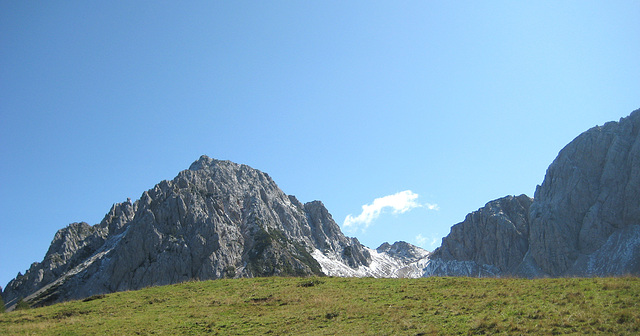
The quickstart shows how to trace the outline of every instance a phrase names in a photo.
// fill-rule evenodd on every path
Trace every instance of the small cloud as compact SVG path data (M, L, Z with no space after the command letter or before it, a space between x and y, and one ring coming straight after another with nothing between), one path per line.
M350 214L344 219L343 228L355 231L359 228L363 231L371 225L373 221L379 217L383 210L388 208L392 209L394 214L403 214L415 208L424 207L430 210L438 210L438 206L435 204L420 204L415 200L420 196L410 190L407 190L390 195L374 199L373 203L363 205L361 214L355 217Z
M423 234L418 234L415 238L416 245L421 246L425 246L423 245L427 242L427 238L423 236L421 235Z
M439 206L437 204L433 204L425 203L423 206L430 210L440 210Z
M414 239L415 242L417 246L420 246L424 248L427 248L427 244L429 241L429 248L432 249L436 246L437 242L437 238L433 237L434 236L428 237L426 237L421 234L418 234Z

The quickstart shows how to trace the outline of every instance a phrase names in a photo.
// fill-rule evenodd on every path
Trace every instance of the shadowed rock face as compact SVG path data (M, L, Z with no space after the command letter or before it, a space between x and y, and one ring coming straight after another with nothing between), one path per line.
M25 275L20 274L5 288L3 296L9 307L20 298L27 298L32 304L41 305L98 294L175 283L195 279L214 279L226 277L246 277L276 275L303 275L322 274L321 265L310 255L318 249L334 261L355 267L370 263L370 253L355 239L345 237L321 202L301 203L294 197L285 195L267 174L243 165L211 159L203 156L171 181L164 181L144 193L136 203L127 202L114 205L101 223L94 226L83 223L75 223L58 231L43 261L32 265Z
M562 150L548 169L543 184L536 190L535 201L531 208L530 254L533 262L545 273L552 276L567 275L587 275L592 273L588 268L604 270L602 263L609 263L605 259L595 256L608 254L600 250L604 247L612 253L606 258L616 258L613 245L632 251L638 251L638 242L632 233L638 230L631 227L640 225L640 109L626 118L590 129L579 136ZM637 273L638 269L625 262L616 269L610 268L609 274ZM618 236L623 230L631 233L617 240L616 245L609 241L614 235ZM631 254L636 264L640 254Z
M430 276L493 276L505 274L513 274L522 261L529 247L528 242L529 227L528 214L532 199L525 195L509 196L489 202L482 208L467 215L464 221L453 226L449 235L443 239L442 245L433 252L429 263L425 270L425 275Z
M483 208L468 215L465 221L452 227L451 233L443 239L443 245L434 251L424 275L456 275L489 276L511 275L531 277L550 276L604 276L640 273L640 109L626 118L590 129L579 136L563 149L548 169L543 184L537 188L533 202L527 196L507 197L490 202Z
M465 261L470 261L478 265L492 265L498 268L500 273L511 274L521 262L528 249L528 237L529 231L528 214L532 199L525 195L519 196L509 196L489 202L482 208L467 215L464 221L453 226L449 235L443 239L442 246L435 250L431 257L432 259L440 258L446 261L452 260Z

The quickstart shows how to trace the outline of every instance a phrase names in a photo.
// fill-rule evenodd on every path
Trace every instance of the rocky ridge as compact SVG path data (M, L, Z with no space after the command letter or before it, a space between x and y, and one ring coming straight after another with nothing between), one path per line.
M538 186L533 201L526 196L508 197L490 202L483 208L468 215L464 222L453 226L450 234L444 238L442 246L435 250L425 270L425 276L436 275L550 277L566 276L611 276L629 274L640 274L640 110L636 110L628 117L593 128L583 133L562 149L548 169L542 185Z
M638 235L640 220L640 110L636 110L628 117L593 128L580 135L563 149L548 169L543 183L536 190L534 203L530 212L531 232L529 237L531 246L529 263L546 275L555 276L640 273L640 241ZM611 263L611 259L621 257L621 253L631 255L623 262Z
M455 225L451 229L451 233L442 240L442 245L433 252L431 259L424 271L426 276L447 275L482 276L514 275L529 247L528 241L529 229L528 213L533 200L524 194L519 196L509 196L489 202L482 208L467 215L464 221Z
M171 181L163 181L141 195L139 200L115 204L100 223L94 226L84 223L74 223L57 232L43 261L32 265L24 275L20 274L8 284L3 293L7 305L12 306L20 298L24 298L36 306L99 294L181 282L190 280L283 275L347 275L394 276L396 269L405 265L394 258L364 247L356 239L344 236L324 205L318 201L303 204L293 196L285 195L267 174L246 166L203 156Z
M244 165L202 157L171 181L163 181L142 195L139 200L115 204L99 224L73 223L56 234L43 261L32 265L24 275L20 274L6 286L2 295L10 309L21 297L36 306L98 294L191 280L280 275L311 275L395 277L445 276L608 276L640 273L640 109L628 117L586 131L561 150L532 199L525 195L505 197L489 202L454 226L439 248L431 253L407 243L383 244L375 250L362 246L356 239L344 236L324 205L318 201L303 204L293 196L285 195L267 174Z

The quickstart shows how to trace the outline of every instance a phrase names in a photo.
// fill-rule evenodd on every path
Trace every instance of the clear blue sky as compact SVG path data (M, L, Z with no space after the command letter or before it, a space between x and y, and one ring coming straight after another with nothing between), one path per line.
M153 1L63 2L2 1L0 9L0 286L42 259L56 231L77 220L97 224L114 203L137 198L163 179L171 179L201 155L247 164L270 174L286 193L295 195L302 201L322 200L340 226L348 215L356 219L375 199L409 190L415 205L400 211L386 206L367 226L346 232L373 249L385 241L405 240L433 250L451 226L492 199L511 194L532 193L560 149L580 133L593 126L628 115L640 105L640 3L636 1L451 1L381 2L366 1L274 2Z

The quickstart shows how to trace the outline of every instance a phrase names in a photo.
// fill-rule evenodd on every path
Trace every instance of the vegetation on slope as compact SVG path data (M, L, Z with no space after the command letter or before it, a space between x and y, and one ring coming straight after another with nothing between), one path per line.
M640 330L640 280L634 277L616 278L554 279L527 280L523 279L429 278L409 279L334 278L271 278L227 279L149 288L140 291L115 293L46 307L0 314L0 334L13 335L28 334L59 335L114 334L222 334L226 335L287 334L347 334L406 335L507 333L512 334L590 334L595 333L618 334L637 334Z

